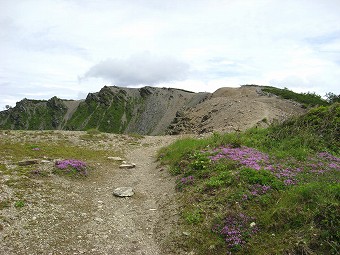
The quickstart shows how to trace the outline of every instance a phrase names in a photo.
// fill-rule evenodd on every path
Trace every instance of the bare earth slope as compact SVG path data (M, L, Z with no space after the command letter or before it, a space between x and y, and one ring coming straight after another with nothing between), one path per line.
M0 129L49 130L85 130L94 129L109 133L135 133L145 135L155 135L189 133L205 133L215 131L230 132L228 131L243 130L255 126L266 126L276 120L280 121L293 114L298 115L304 112L299 104L262 92L260 86L243 86L239 88L221 88L213 93L194 93L178 89L149 87L139 88L125 88L113 86L104 86L98 93L89 93L85 100L62 100L54 97L49 100L33 100L25 99L17 103L16 107L0 112Z
M306 112L298 103L282 99L262 92L260 88L255 86L244 86L240 88L220 88L215 92L205 101L189 109L178 114L176 118L170 126L169 131L170 134L188 133L203 133L215 131L222 132L242 131L255 126L266 126L275 121L281 121L292 115L299 115Z
M142 254L146 255L159 254L168 254L161 251L161 238L170 226L161 218L164 212L168 213L171 208L167 206L170 202L174 217L176 217L175 203L173 199L174 193L174 179L168 175L167 171L157 168L156 157L156 151L177 138L168 136L158 137L145 137L141 139L133 138L128 136L108 135L105 140L96 142L81 140L82 132L74 132L56 131L47 137L38 135L33 132L22 132L12 131L7 135L1 134L1 139L6 141L35 142L47 139L51 141L66 140L76 146L87 146L93 149L94 153L98 150L119 151L124 154L127 161L136 163L136 168L130 169L120 169L117 162L106 158L99 157L96 161L88 162L92 169L88 177L78 179L66 178L64 176L52 175L40 178L33 178L34 185L27 186L22 199L26 201L24 207L16 208L12 205L0 209L0 254L12 255L17 254L111 254ZM1 170L0 174L1 202L16 197L17 188L8 184L25 177L12 174L4 174ZM121 198L113 196L112 190L121 186L130 186L134 189L135 195L129 198ZM14 167L12 160L4 160L0 161L9 168ZM44 162L44 168L53 168L53 162Z

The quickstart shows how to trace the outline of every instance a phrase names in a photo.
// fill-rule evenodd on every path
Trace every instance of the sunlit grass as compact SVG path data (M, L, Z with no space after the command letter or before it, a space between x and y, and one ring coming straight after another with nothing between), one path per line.
M321 107L313 110L299 119L289 120L282 124L263 129L251 129L243 133L221 134L216 133L206 139L185 139L177 141L168 147L161 150L159 156L162 163L170 165L170 172L178 177L177 189L180 193L180 202L182 210L182 228L191 233L183 240L178 236L173 236L173 240L188 250L193 250L198 254L338 254L340 235L340 203L340 175L339 140L339 134L336 132L340 116L338 103L328 108ZM327 120L326 125L323 120Z

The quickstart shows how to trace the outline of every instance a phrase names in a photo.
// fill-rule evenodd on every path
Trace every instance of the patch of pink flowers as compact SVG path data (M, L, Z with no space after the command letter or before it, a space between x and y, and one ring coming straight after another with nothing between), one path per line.
M255 149L243 146L238 148L234 148L230 145L225 147L220 147L212 151L213 155L208 157L214 162L224 158L238 162L240 165L257 170L263 169L271 171L275 176L283 181L285 185L295 185L298 181L297 175L301 172L323 174L328 171L336 170L340 171L340 159L326 152L320 152L314 157L309 158L307 162L302 162L291 159L287 159L283 162L271 157L267 154L259 151Z
M73 169L80 173L84 175L87 175L86 163L82 161L73 159L69 159L65 160L62 160L56 161L55 165L58 169L65 170L67 171L65 172L69 172Z
M223 224L218 224L213 227L212 230L215 233L222 235L226 242L228 246L228 248L233 249L244 245L247 241L252 235L258 232L258 229L255 223L255 219L248 216L242 213L240 213L235 215L231 215L225 218Z

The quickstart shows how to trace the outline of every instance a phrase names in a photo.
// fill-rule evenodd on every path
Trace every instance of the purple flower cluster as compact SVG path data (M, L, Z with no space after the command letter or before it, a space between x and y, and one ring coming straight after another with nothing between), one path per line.
M244 214L240 213L241 214L231 215L225 218L223 224L219 225L215 225L212 229L213 232L219 234L223 236L227 244L228 248L232 249L241 246L245 244L250 237L254 234L258 232L258 229L255 224L254 219Z
M39 151L41 149L37 147L32 149L34 151Z
M68 159L66 160L62 160L56 161L55 165L57 168L62 170L66 170L66 172L70 172L71 170L75 170L80 173L86 175L87 175L86 163L82 161L73 159Z
M340 159L326 152L321 152L317 154L317 158L309 158L308 163L301 162L287 159L283 163L274 158L270 158L269 155L251 148L243 146L239 148L234 148L230 146L225 147L221 147L214 150L209 158L214 162L224 158L236 161L243 166L258 170L262 169L271 171L275 176L283 181L285 185L295 185L298 181L297 175L302 172L322 174L331 170L340 170Z
M311 157L307 160L309 160L309 164L306 165L306 167L309 171L313 173L322 174L329 171L335 170L340 171L340 158L338 158L326 152L322 152L318 153L316 158Z
M242 195L242 201L248 200L249 198L253 197L257 197L265 194L272 189L272 187L268 185L255 184L250 187L250 191L247 193Z
M340 163L340 158L338 158L334 156L327 152L321 152L317 154L317 156L323 159L330 160L328 161L333 161L337 163Z
M252 185L250 193L254 196L257 196L262 195L266 193L267 193L267 191L271 189L271 186L267 185L253 184L255 185Z
M181 178L181 184L184 185L189 185L194 183L194 176L193 176L189 175L191 176Z
M242 146L242 147L238 148L228 147L220 147L213 152L217 152L217 154L213 156L209 157L212 161L216 161L222 158L227 158L232 160L237 161L241 164L247 167L254 168L252 169L260 170L264 165L268 164L269 158L267 154L260 152L252 148Z

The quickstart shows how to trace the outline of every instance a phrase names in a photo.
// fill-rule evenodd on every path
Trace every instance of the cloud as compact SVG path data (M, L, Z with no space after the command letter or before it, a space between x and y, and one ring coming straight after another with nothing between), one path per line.
M188 76L189 70L189 65L174 58L170 57L160 57L152 55L148 52L146 52L139 54L135 54L126 59L115 59L109 58L91 67L84 75L81 79L92 78L102 78L109 81L118 86L135 86L143 84L144 85L155 85L161 83L182 80Z
M6 103L20 100L32 92L42 92L46 93L36 97L47 99L53 96L65 98L82 98L88 92L95 92L105 85L132 86L136 87L148 85L181 87L193 91L213 91L219 86L236 86L240 84L269 84L286 87L293 90L312 91L322 94L326 91L340 93L339 81L340 77L340 7L339 0L322 1L318 0L257 0L205 0L169 1L141 0L137 1L115 0L60 0L8 1L0 0L0 93L0 110L6 99Z

